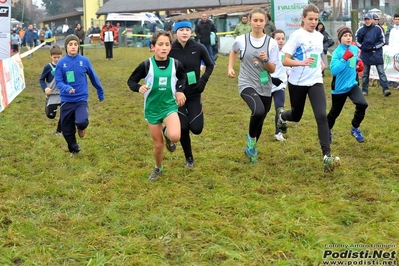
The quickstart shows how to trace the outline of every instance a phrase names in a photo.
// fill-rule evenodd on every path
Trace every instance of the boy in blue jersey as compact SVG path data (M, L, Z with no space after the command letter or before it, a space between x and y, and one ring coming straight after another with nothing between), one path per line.
M56 85L60 91L61 103L61 125L64 137L68 145L68 148L71 155L78 153L80 149L76 139L76 128L81 139L85 136L85 130L89 124L88 115L88 83L86 77L87 74L92 84L96 89L99 101L104 101L104 91L96 74L88 58L79 54L80 39L75 35L71 34L65 38L65 46L67 55L59 60L55 73Z
M347 98L349 98L356 106L354 116L352 120L351 134L359 143L364 142L364 138L359 128L359 127L365 116L365 112L368 106L364 96L358 84L357 73L362 71L364 67L362 60L357 57L359 50L356 46L352 45L352 30L346 26L342 26L337 31L338 35L338 39L340 43L333 53L330 65L331 72L334 77L332 87L332 106L330 111L327 116L330 132L330 143L332 139L331 130L333 127L337 118L340 114Z

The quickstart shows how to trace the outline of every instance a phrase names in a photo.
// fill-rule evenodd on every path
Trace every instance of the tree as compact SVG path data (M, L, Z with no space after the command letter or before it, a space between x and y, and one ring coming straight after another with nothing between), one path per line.
M28 11L24 6L24 5L23 1L17 1L11 9L11 17L17 20L22 22L26 25L30 23L31 23L31 13L30 15Z
M63 1L55 0L42 0L43 4L43 5L45 8L48 16L52 16L64 13L66 13L63 9L61 2Z
M46 9L47 13L48 16L52 16L62 14L68 13L76 11L74 7L83 7L83 0L71 0L67 1L53 0L42 0L44 8Z

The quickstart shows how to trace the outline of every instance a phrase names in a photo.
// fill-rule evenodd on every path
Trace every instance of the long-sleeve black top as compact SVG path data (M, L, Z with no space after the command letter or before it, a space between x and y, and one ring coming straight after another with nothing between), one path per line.
M148 59L139 64L137 68L133 72L129 78L127 82L128 86L132 91L139 92L140 87L144 84L139 84L140 80L144 79L147 75L149 71L150 63ZM176 84L176 92L183 92L185 88L186 78L186 73L182 64L177 60L175 60L176 76L178 80ZM155 60L157 66L161 69L166 69L169 65L169 57L164 61L159 61Z
M178 60L181 62L186 72L187 73L191 72L195 72L197 83L189 85L187 79L184 94L185 92L186 98L189 98L199 96L202 92L208 80L214 69L214 65L205 47L201 44L192 39L189 39L184 48L178 41L172 42L172 48L169 54L169 56ZM203 61L206 67L206 70L200 78L200 69L201 61ZM198 86L202 86L203 87L198 90Z

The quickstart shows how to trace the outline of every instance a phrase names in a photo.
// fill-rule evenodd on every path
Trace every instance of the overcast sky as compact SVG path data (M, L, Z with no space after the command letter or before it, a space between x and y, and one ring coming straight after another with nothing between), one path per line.
M40 0L33 0L33 4L39 7L39 8L42 7L42 1Z

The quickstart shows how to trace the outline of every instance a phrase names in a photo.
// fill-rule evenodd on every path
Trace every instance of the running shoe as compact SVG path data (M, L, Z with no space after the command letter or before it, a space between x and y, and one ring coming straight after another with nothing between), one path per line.
M281 107L280 106L277 110L278 117L277 126L279 128L280 132L284 134L287 133L287 121L285 121L282 119L282 115L284 111L285 110Z
M159 168L158 167L154 167L153 171L152 172L149 177L149 181L155 182L156 181L162 176L163 171L163 167Z
M336 156L337 157L329 156L325 155L323 159L324 172L330 172L335 171L333 170L339 166L340 166L340 158Z
M278 141L285 141L286 140L281 132L277 133L279 134L275 134L275 139Z
M190 169L194 167L194 159L192 157L188 157L186 160L185 164L185 168L189 168Z
M167 137L166 130L166 126L163 126L163 130L162 128L164 138L165 138L166 147L169 152L174 152L176 149L176 143L171 142L171 140Z
M85 130L82 130L78 129L78 134L80 138L83 138L85 135Z
M352 125L351 130L351 135L360 143L364 142L364 138L362 134L360 129L356 128L355 129Z

